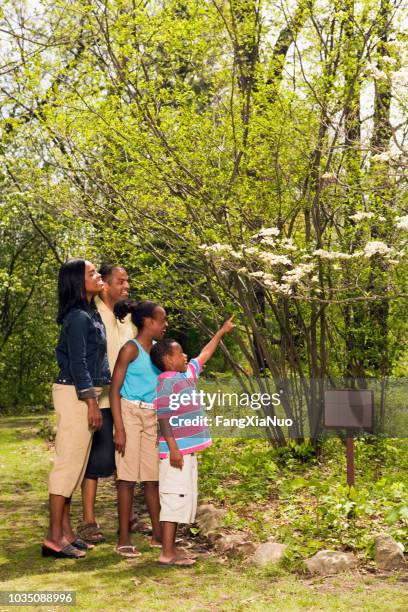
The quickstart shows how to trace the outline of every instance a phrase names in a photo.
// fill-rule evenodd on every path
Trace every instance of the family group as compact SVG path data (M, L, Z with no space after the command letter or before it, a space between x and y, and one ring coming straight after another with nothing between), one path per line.
M49 530L42 544L42 556L80 559L105 537L95 518L95 503L99 478L116 476L118 511L118 542L115 550L123 557L135 557L141 554L131 542L131 532L150 533L150 546L160 548L159 564L190 567L196 561L176 546L177 524L194 522L197 503L197 453L212 444L207 425L191 425L201 421L202 408L193 398L196 394L196 382L206 362L211 358L223 336L234 328L231 318L225 322L196 358L189 361L180 344L164 336L168 325L166 311L161 305L151 300L129 301L129 276L121 265L104 265L98 270L91 262L79 258L69 260L60 267L58 282L58 322L61 328L56 351L59 373L51 391L57 419L54 463L48 482L50 518ZM137 519L133 511L135 485L138 481L142 485L152 528ZM81 486L83 518L75 533L71 525L70 510L72 494ZM183 400L177 408L168 400L182 394Z

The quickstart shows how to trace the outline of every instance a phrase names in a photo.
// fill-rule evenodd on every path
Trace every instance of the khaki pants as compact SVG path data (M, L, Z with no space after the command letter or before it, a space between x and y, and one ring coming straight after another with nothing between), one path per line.
M86 402L78 399L74 385L54 384L52 388L52 395L53 403L57 416L57 432L55 442L55 456L54 465L49 475L48 488L50 494L60 495L69 498L76 489L81 485L87 465L93 434L88 425L88 408ZM102 388L97 388L97 392L101 394Z
M121 400L121 411L126 437L125 453L123 457L116 451L115 456L117 475L117 479L132 482L158 481L159 477L159 453L157 443L157 419L156 410L137 406L131 402L122 397Z

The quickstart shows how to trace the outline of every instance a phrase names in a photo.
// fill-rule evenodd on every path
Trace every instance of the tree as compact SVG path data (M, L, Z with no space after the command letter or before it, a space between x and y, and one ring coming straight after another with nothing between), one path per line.
M207 335L228 311L240 313L240 324L235 337L241 359L223 347L243 388L270 391L276 385L285 387L283 404L286 414L297 421L290 434L297 438L319 433L323 389L328 379L388 374L392 367L391 313L406 295L404 189L405 156L384 161L377 158L387 152L391 133L400 148L404 146L404 132L397 125L390 127L389 102L393 97L392 77L398 72L396 53L389 43L389 22L396 28L398 8L380 0L328 2L324 14L304 0L277 8L267 0L195 1L135 5L126 0L88 5L74 2L62 12L58 6L49 8L46 22L32 46L52 35L51 50L30 55L31 71L44 76L27 85L24 69L16 69L5 90L6 99L17 99L13 128L21 135L30 134L29 147L41 152L48 168L44 184L56 181L65 197L46 197L56 215L75 210L100 254L125 260L138 278L138 295L149 295L172 307L187 322ZM367 135L362 110L375 100L366 88L377 82L374 128ZM385 185L392 211L377 206L380 185ZM386 71L372 63L375 56L385 57L381 44L387 47ZM268 435L278 443L284 443L284 432L272 426ZM26 108L42 109L27 116ZM49 85L44 96L44 79Z

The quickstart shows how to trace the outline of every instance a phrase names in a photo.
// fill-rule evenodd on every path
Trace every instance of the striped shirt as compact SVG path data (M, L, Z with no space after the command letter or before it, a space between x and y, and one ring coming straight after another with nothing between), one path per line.
M161 373L158 378L154 405L157 410L157 419L168 419L179 450L184 454L193 453L205 449L212 443L208 427L205 423L203 408L197 398L198 393L192 394L196 389L196 381L202 371L202 366L198 359L192 359L188 364L186 372L180 372L170 371ZM169 452L168 444L162 435L159 440L159 448L160 458L166 458Z

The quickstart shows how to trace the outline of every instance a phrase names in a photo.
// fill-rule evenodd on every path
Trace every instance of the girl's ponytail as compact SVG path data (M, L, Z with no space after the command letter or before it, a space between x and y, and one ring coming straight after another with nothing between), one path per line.
M128 313L131 313L132 322L140 331L144 325L144 319L154 317L156 308L160 306L158 303L150 300L144 300L137 302L133 302L129 300L124 300L115 304L114 309L114 313L117 319L121 321L125 318Z
M128 314L133 310L132 305L134 308L135 304L133 303L129 300L124 300L117 302L114 306L114 316L122 322L126 316Z

